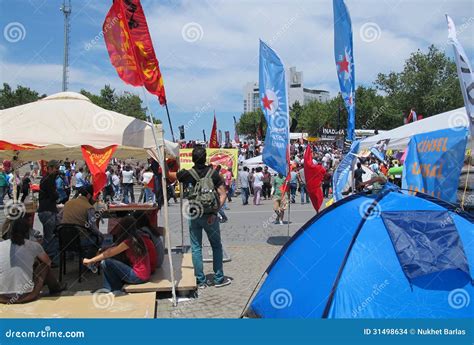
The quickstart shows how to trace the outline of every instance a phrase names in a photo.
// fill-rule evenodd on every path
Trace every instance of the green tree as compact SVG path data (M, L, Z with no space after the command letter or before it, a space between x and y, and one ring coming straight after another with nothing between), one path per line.
M387 74L379 74L375 83L376 88L386 93L388 102L391 103L391 107L398 110L398 112L408 112L413 106L418 113L426 117L463 106L463 100L459 85L455 63L447 57L445 53L432 45L428 49L428 53L424 53L419 50L411 55L406 61L402 72L391 72Z
M129 92L125 92L121 94L117 94L109 85L105 85L100 91L98 96L85 90L81 90L80 93L87 97L95 104L105 109L113 111L142 120L147 120L147 108L142 106L142 101L140 97ZM155 123L161 123L161 120L155 118Z
M262 122L263 135L265 135L267 125L265 120L264 115L261 109L257 109L256 111L244 113L241 115L237 124L238 133L242 135L247 135L252 137L256 136L258 129L259 123Z
M18 85L14 91L8 83L3 83L3 88L0 89L0 109L5 109L17 106L36 101L41 98L47 97L44 94L40 96L38 92L34 91L29 88Z

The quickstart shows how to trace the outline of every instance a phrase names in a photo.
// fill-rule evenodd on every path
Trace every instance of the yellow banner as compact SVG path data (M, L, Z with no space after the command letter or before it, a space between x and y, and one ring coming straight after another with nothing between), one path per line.
M206 148L207 158L207 164L217 165L221 165L222 169L231 170L235 179L237 177L238 169L238 149L222 149ZM192 161L192 149L180 149L179 157L180 159L180 169L190 169L195 165Z

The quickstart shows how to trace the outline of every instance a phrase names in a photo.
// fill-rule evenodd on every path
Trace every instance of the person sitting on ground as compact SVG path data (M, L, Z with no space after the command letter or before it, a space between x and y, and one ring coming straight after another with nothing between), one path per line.
M165 250L163 240L164 228L152 225L147 213L140 211L136 211L133 215L136 220L136 226L139 232L144 235L148 237L153 243L156 253L156 268L160 268L162 265L164 260Z
M0 243L0 303L6 303L11 304L20 303L24 303L36 300L39 296L44 285L48 286L50 295L57 294L66 289L66 285L58 282L51 270L51 261L40 244L34 241L29 240L30 232L30 227L28 223L23 217L14 221L11 231L11 238Z
M79 197L70 200L65 203L61 224L74 224L89 230L81 235L81 245L86 249L86 257L94 256L101 244L104 237L97 228L95 210L93 206L95 202L93 198L93 186L89 185L78 189Z
M135 220L132 216L128 216L121 219L118 225L119 231L115 245L107 249L101 253L90 259L86 258L82 260L84 265L91 265L100 262L103 271L104 281L104 289L111 292L121 290L124 284L141 284L149 281L152 271L151 266L156 258L156 253L149 254L148 248L154 248L150 239L140 234L137 229ZM124 252L127 258L130 263L130 266L115 257Z

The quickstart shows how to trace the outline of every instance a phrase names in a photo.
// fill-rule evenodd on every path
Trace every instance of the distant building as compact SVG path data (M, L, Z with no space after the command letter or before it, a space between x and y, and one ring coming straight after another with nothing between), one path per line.
M296 67L291 67L287 73L289 105L290 107L297 101L302 105L308 104L309 102L314 101L327 102L330 97L329 91L315 89L305 88L303 82L303 72L299 71L296 71ZM244 112L249 112L254 111L260 108L259 86L258 82L249 82L245 84L243 92L244 94L243 104Z

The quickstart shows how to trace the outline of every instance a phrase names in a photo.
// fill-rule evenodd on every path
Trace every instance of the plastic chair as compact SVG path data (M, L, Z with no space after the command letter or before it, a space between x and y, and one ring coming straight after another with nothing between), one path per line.
M83 237L96 237L96 245L99 246L99 239L95 235L91 234L87 228L80 226L76 224L59 224L57 228L57 232L59 239L60 262L59 269L59 281L62 281L62 276L66 274L66 252L72 252L77 253L79 257L78 270L79 274L78 281L81 282L82 278L82 274L83 266L82 262L84 257L85 248L81 244L81 233ZM100 271L97 272L100 274Z

